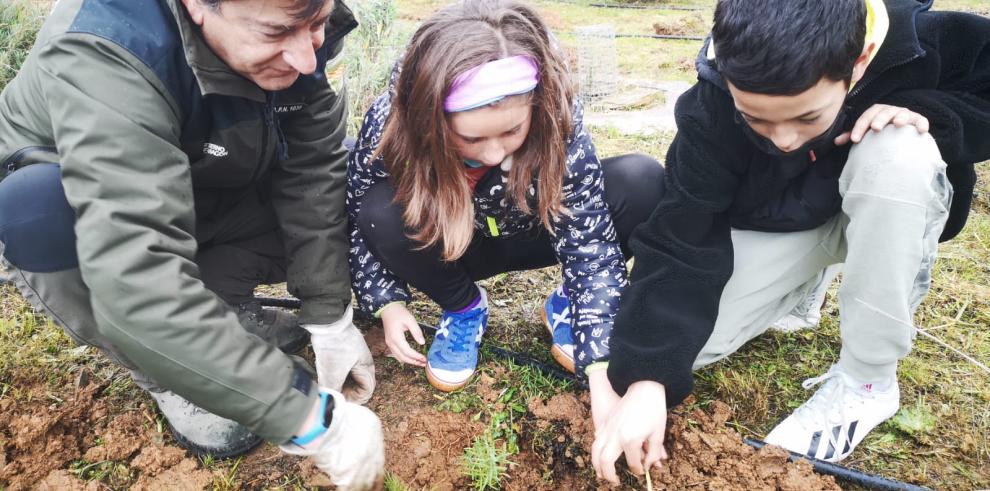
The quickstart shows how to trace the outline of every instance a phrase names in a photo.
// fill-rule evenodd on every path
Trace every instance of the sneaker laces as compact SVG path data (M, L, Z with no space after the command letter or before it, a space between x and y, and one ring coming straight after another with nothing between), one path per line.
M876 398L874 395L862 392L850 387L842 373L832 368L826 373L820 376L807 379L802 382L802 386L806 391L819 384L824 384L813 395L810 399L800 406L794 413L797 420L805 428L817 429L821 426L830 426L829 416L838 405L839 424L844 426L847 420L846 415L846 403L847 397L854 398L859 404L863 404L866 399ZM824 431L833 447L837 449L841 448L837 436L833 431Z
M451 321L448 326L448 336L451 352L461 352L468 351L469 346L474 343L479 331L470 329L471 326L480 326L485 309L477 307L463 313L447 313L450 317Z

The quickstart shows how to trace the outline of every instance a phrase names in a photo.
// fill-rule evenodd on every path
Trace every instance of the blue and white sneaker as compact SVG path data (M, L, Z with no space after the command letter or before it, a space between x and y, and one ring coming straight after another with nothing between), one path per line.
M474 308L462 313L455 313L444 311L434 339L428 352L426 372L429 382L436 388L445 392L454 391L466 385L476 370L480 343L487 325L489 313L486 291L479 286L480 300Z
M563 290L563 286L558 286L546 299L541 317L552 337L551 354L558 363L571 373L575 373L574 350L574 344L572 334L571 311L568 299Z

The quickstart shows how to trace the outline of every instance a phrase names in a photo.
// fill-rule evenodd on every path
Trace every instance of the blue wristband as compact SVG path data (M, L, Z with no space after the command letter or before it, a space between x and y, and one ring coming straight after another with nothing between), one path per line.
M320 403L319 412L322 416L321 422L315 427L306 433L300 436L296 436L291 439L292 443L301 446L308 444L324 433L329 429L333 408L334 410L334 401L329 392L320 392Z

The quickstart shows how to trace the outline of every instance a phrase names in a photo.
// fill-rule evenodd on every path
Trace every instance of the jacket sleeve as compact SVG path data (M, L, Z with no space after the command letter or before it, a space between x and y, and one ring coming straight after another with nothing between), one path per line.
M347 239L346 233L347 223L345 204L347 151L342 144L346 131L346 98L343 92L336 94L319 68L316 73L297 82L308 96L301 110L284 116L281 123L288 147L288 159L282 161L272 174L272 189L273 203L280 225L288 259L287 284L289 292L301 300L300 322L315 324L330 323L340 318L350 301L350 284L346 261Z
M954 12L932 12L919 17L919 33L924 49L929 53L921 62L928 68L927 73L932 79L925 87L896 91L883 99L883 103L907 108L930 119L930 132L936 141L944 159L950 167L954 164L970 164L990 159L990 100L990 19Z
M586 377L585 369L592 363L608 361L611 332L621 293L627 283L625 262L604 193L603 171L590 137L581 124L580 105L574 119L578 122L573 139L568 143L567 168L563 185L563 205L567 211L553 220L555 250L562 267L562 274L573 316L572 327L575 350L576 373L581 379Z
M380 96L367 113L359 133L355 148L349 158L347 173L347 207L350 243L349 258L352 286L356 294L360 310L370 315L376 314L381 308L392 302L409 300L411 296L405 282L389 270L367 247L357 221L365 193L376 183L386 180L388 176L381 159L372 159L373 154L379 142L383 126L389 112L390 102L388 93Z
M678 132L667 155L664 195L649 219L635 229L630 240L634 261L629 285L623 294L613 330L608 376L615 390L621 395L636 381L651 380L664 384L669 406L679 404L693 389L692 365L713 330L721 293L732 272L733 256L727 212L741 173L728 168L733 161L722 149L726 143L719 138L737 132L724 126L733 124L731 114L718 114L716 108L705 103L715 89L702 81L679 99L675 112Z
M181 117L174 100L151 70L119 46L89 34L60 35L39 48L39 68L45 72L43 90L61 160L64 189L76 216L77 249L82 277L89 289L98 330L135 365L159 384L211 412L240 422L257 434L276 443L287 440L316 398L317 386L284 353L242 330L236 317L202 282L194 258L196 251L192 186L188 159L179 147Z

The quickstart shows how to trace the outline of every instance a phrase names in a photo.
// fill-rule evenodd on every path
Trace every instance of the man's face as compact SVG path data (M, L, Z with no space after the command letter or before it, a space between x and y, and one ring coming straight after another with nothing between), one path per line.
M194 23L200 26L206 42L215 54L233 70L265 90L274 91L289 88L301 74L312 74L316 69L316 50L323 45L325 24L333 8L333 0L328 0L322 9L309 19L298 19L292 15L298 11L298 4L292 0L231 0L223 2L214 10L202 4L200 0L182 0Z

